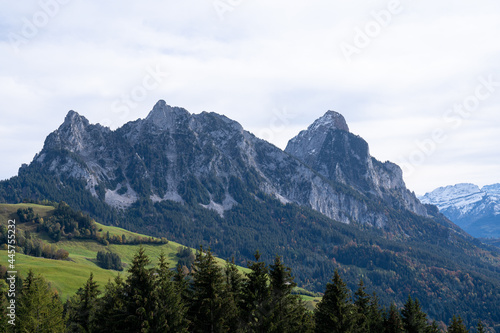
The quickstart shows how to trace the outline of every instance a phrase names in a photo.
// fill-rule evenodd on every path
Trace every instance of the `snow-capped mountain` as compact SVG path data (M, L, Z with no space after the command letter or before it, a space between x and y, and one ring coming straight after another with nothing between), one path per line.
M470 234L475 237L489 238L494 237L500 237L500 184L487 185L481 188L477 185L465 183L438 188L419 198L424 203L436 205L442 213Z

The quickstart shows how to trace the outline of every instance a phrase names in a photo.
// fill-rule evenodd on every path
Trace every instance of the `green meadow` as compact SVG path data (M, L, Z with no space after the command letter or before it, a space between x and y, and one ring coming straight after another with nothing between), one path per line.
M153 265L157 264L157 259L163 251L171 267L176 267L178 259L176 254L181 244L170 241L166 244L147 244L141 245L119 244L110 244L106 246L97 241L85 239L74 239L70 240L64 239L56 243L43 233L36 232L36 225L32 223L16 223L16 228L31 231L32 235L69 252L69 258L65 260L56 260L30 256L20 253L16 253L15 262L15 269L20 277L25 277L30 269L44 276L59 293L63 301L72 296L86 282L91 272L102 290L107 281L114 279L119 273L124 277L127 273L127 268L131 263L140 246L143 246ZM54 211L54 207L32 204L0 204L0 223L7 226L8 220L17 220L17 209L32 207L35 213L44 218L49 216ZM120 255L124 268L122 272L100 268L95 262L98 251L108 251ZM118 236L125 235L127 239L138 237L147 238L147 236L131 232L122 228L107 226L97 223L98 229L101 234L109 232L110 236L116 235ZM0 265L9 266L7 249L1 249L0 254ZM317 302L319 298L302 295L304 299L312 309ZM237 267L242 272L249 272L249 268ZM225 260L217 258L221 266L225 264ZM297 292L307 294L307 291L297 288Z

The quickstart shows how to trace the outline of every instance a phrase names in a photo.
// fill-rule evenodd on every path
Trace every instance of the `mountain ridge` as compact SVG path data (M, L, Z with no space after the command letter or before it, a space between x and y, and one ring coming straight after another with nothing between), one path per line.
M486 238L500 238L500 184L485 185L481 188L475 184L467 183L462 183L438 188L427 193L420 198L422 202L436 205L444 215L475 237Z
M344 194L325 186L325 182L317 176L316 172L332 181L352 186L353 171L349 165L336 165L336 174L325 172L304 160L296 150L307 151L309 147L301 145L300 136L313 132L321 135L325 132L346 132L348 136L341 139L367 147L359 163L362 175L357 179L370 178L370 182L354 189L364 195L373 194L387 201L395 202L418 215L427 216L426 210L405 187L400 168L390 162L382 163L370 156L367 143L358 136L350 134L344 118L336 112L329 111L289 142L298 142L299 148L294 150L289 148L291 144L283 151L245 131L241 125L227 117L212 113L190 114L186 109L170 106L160 99L146 118L130 122L115 131L111 131L99 125L91 125L86 118L73 111L69 112L60 128L49 135L41 153L33 161L44 163L44 151L65 150L79 154L84 163L63 163L59 160L52 161L49 170L71 171L72 176L86 179L88 188L92 195L97 196L95 188L105 180L127 178L126 174L121 176L118 165L108 167L102 166L113 162L100 155L100 165L92 158L103 150L122 151L120 165L134 164L134 168L139 169L142 177L150 178L151 183L162 181L158 175L152 175L144 158L146 152L142 151L131 155L126 152L136 150L139 142L163 141L166 157L161 161L164 165L177 164L179 137L190 140L182 143L188 145L196 144L197 153L213 150L213 155L193 168L198 177L207 164L213 170L205 170L205 174L213 171L226 178L219 163L231 164L228 160L233 159L251 168L255 176L264 180L261 190L278 198L283 202L294 202L301 205L305 204L327 216L348 223L355 221L381 226L385 225L385 219L382 214L366 220L356 209L349 209L353 204L352 198L345 198ZM120 209L125 209L138 200L141 192L127 181L116 186L106 186L104 199L106 203ZM175 166L162 169L167 175L166 194L160 187L152 186L148 197L156 200L171 199L181 202L179 174L194 173L185 169L176 171ZM284 187L283 179L273 179L275 170L285 159L287 165L292 165L292 170L285 176L297 183L309 182L310 193L297 193ZM395 184L371 192L367 188L390 182L395 179ZM353 148L346 146L342 159L349 155ZM232 169L231 174L240 174L247 171ZM213 203L205 200L202 205L213 207ZM293 162L287 154L298 159L299 163ZM382 192L397 190L396 194ZM213 202L220 205L224 199ZM349 180L343 179L348 171ZM227 178L224 185L227 194ZM233 202L229 196L225 202Z
M442 215L435 206L422 204L405 186L400 167L390 162L381 162L370 155L368 143L360 137L349 132L347 124L341 115L330 111L298 135L284 151L246 131L236 121L212 112L193 114L159 100L145 119L132 121L113 131L98 124L91 124L74 111L69 112L62 125L47 137L43 148L30 165L22 167L17 176L0 183L0 201L16 203L26 199L63 201L107 224L154 236L159 236L193 247L209 247L222 258L233 258L241 265L252 259L255 250L285 258L296 274L296 281L312 290L323 290L334 269L341 269L353 290L361 275L366 285L383 294L389 289L402 304L410 292L421 300L432 315L444 318L458 312L473 318L480 304L493 304L500 299L499 261L497 252L474 240ZM465 296L466 302L453 295L454 276L462 289L469 280L473 286L471 293ZM491 323L500 323L500 311L484 314ZM439 297L449 300L439 303Z

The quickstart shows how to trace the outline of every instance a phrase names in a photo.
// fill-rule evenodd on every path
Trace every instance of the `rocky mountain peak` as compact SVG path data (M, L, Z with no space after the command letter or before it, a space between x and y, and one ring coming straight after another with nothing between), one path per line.
M66 128L70 127L71 128L83 128L89 126L89 122L85 117L80 115L77 111L70 110L65 117L63 124L59 127L60 130Z
M316 120L313 124L309 126L308 130L317 130L336 129L345 131L349 133L349 129L344 117L338 112L329 110L321 117Z
M183 120L184 120L191 114L183 108L177 107L173 107L169 105L163 100L159 100L155 105L148 115L145 119L145 123L152 124L156 127L163 129L171 128Z

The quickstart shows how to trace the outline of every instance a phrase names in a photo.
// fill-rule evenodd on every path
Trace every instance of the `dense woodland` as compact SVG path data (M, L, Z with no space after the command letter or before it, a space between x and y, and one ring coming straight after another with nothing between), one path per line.
M229 332L329 332L425 333L442 332L436 322L431 322L421 308L418 300L409 297L401 310L393 304L388 308L380 307L377 296L368 294L361 279L356 292L352 296L337 270L327 285L322 299L314 311L307 309L304 302L291 292L296 285L290 268L284 265L278 255L270 266L260 260L260 254L256 252L254 261L248 262L250 272L242 275L233 263L229 262L223 267L217 265L212 253L199 248L190 273L185 275L179 265L175 271L169 268L165 256L161 255L156 266L151 268L150 260L141 247L135 256L126 277L118 276L103 287L96 284L91 274L85 285L63 304L59 297L42 276L30 271L25 279L19 279L15 327L8 323L10 318L6 316L6 293L2 289L0 325L1 332ZM453 317L447 328L448 333L462 333L469 332L460 317ZM473 332L485 332L486 328L479 322ZM1 288L5 289L6 285L2 283Z
M98 251L96 258L97 265L98 264L101 268L114 270L121 271L123 270L121 259L116 253L100 251Z
M217 256L224 258L234 257L237 265L244 265L253 258L253 249L258 249L263 253L262 260L269 262L273 260L273 255L279 255L294 269L295 281L302 287L315 292L322 292L333 271L338 268L350 290L355 290L360 276L368 288L379 295L381 304L388 306L393 301L401 307L409 294L420 301L428 315L447 323L455 314L459 314L468 326L473 326L478 317L489 323L500 323L500 310L493 305L500 303L500 269L498 265L499 251L463 236L450 228L438 213L429 208L430 214L435 214L435 221L408 212L401 213L381 203L369 208L386 213L391 224L381 229L354 223L348 225L334 221L306 207L281 202L258 191L252 173L241 179L232 177L228 193L239 203L221 217L217 212L204 208L199 204L206 203L206 183L218 187L209 179L199 181L193 178L182 193L185 197L186 205L171 201L153 202L147 197L143 197L122 213L113 209L89 193L84 181L69 177L59 181L57 177L41 177L44 172L36 162L28 168L20 169L19 176L0 183L0 201L20 202L27 198L35 200L66 200L72 208L82 210L97 220L129 230L178 242L190 247L209 246ZM128 240L99 233L98 240L103 243ZM65 184L64 195L58 186L60 182ZM198 187L200 191L188 191ZM57 222L53 230L57 231Z

